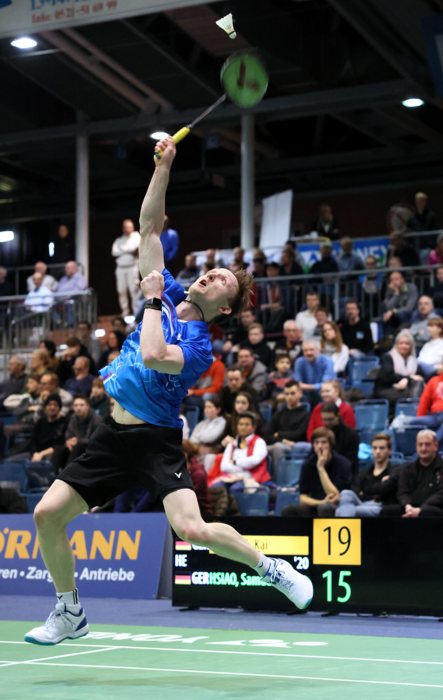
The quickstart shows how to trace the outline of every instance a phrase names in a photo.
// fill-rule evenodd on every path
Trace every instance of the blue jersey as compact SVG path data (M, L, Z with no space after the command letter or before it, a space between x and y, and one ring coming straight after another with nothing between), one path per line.
M168 271L164 269L165 288L162 298L162 327L166 343L170 345L178 345L182 350L184 358L184 367L179 375L162 373L144 366L140 349L141 322L125 341L120 354L111 364L100 370L106 390L122 407L138 418L146 422L163 427L182 428L182 422L179 416L181 404L189 389L212 364L212 350L207 325L204 321L179 321L175 308L185 297L185 292Z

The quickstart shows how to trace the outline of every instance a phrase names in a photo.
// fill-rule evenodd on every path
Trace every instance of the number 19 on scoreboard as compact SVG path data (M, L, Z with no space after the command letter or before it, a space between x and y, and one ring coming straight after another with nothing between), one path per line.
M361 521L357 519L313 519L313 565L342 566L361 566ZM350 599L352 591L350 580L352 572L346 568L339 571L327 570L321 575L326 584L326 596L327 602L347 603Z

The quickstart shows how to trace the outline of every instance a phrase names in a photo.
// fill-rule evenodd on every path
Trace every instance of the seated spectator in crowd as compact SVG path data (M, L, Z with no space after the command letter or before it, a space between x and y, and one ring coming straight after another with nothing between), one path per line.
M377 259L374 255L368 255L364 262L365 274L358 277L358 281L361 286L363 299L365 302L366 306L369 306L371 312L370 317L378 316L380 312L379 305L379 296L383 283L383 273L378 271L377 268L378 264Z
M396 336L393 349L381 356L381 365L375 383L374 395L378 398L384 398L389 401L392 413L396 400L404 398L414 398L419 396L423 389L423 377L417 373L418 365L413 337L409 330L404 329Z
M73 405L73 412L66 425L64 446L56 447L51 460L58 470L61 470L67 463L72 461L77 457L84 452L88 445L89 439L95 430L102 422L102 418L95 413L91 408L88 397L84 395L78 394L74 396Z
M267 336L275 334L281 334L283 323L287 319L289 314L285 306L285 293L280 281L275 280L266 282L264 290L261 288L260 305L260 316L263 320ZM266 265L266 276L270 281L279 276L279 265L275 262L268 262Z
M294 249L290 246L285 246L282 251L280 260L279 275L280 277L285 276L299 276L304 274L304 271L302 267L296 259L296 254Z
M349 352L349 348L344 344L340 330L337 324L332 321L326 321L322 327L321 352L324 355L331 357L333 364L335 374L338 375L343 374L346 370L350 355Z
M252 260L252 264L250 268L250 271L255 279L265 278L266 274L266 256L263 250L258 248L254 250Z
M128 327L123 317L121 316L114 316L111 321L111 327L113 331L118 331L124 335L125 339L128 334Z
M320 400L319 390L323 382L329 380L334 379L335 375L331 358L320 354L320 342L314 338L309 340L304 340L302 346L303 356L298 358L295 363L293 377L299 383L305 397L314 407Z
M443 266L438 266L435 271L435 283L433 289L433 302L435 307L439 313L443 313Z
M429 209L428 203L429 203L428 195L423 192L417 192L414 197L415 211L412 215L407 224L408 230L415 232L432 231L438 228L435 215L433 211ZM433 244L435 239L435 235L420 238L420 241L423 247L431 247Z
M204 402L204 414L205 418L196 425L189 438L192 443L196 444L200 448L206 448L211 447L220 442L225 432L227 423L225 417L221 415L221 407L219 399L216 395ZM208 449L199 449L200 452L209 451Z
M267 468L267 447L265 441L256 434L257 418L253 413L247 412L238 417L236 424L235 439L226 445L221 462L219 474L211 473L208 478L210 486L225 484L232 492L242 490L246 487L250 487L269 482L271 478Z
M359 436L357 431L345 425L340 416L338 407L332 402L327 402L322 404L321 409L321 416L323 425L334 433L335 439L335 450L340 454L348 459L351 465L352 472L355 477L358 471L358 462Z
M418 298L418 291L415 284L406 281L403 275L400 271L392 271L389 276L389 282L385 297L382 303L383 313L382 317L385 328L389 332L396 328L401 324L409 324Z
M60 381L60 384L64 385L66 381L74 376L73 366L76 358L79 356L87 357L90 362L90 371L94 376L96 373L96 368L93 359L77 337L71 336L66 339L66 347L60 359L60 361L56 371Z
M381 515L401 515L405 518L428 517L443 517L443 459L438 453L439 446L436 434L431 430L425 429L418 432L416 439L416 447L417 459L407 464L399 471L398 482L397 498L400 505L388 505L383 507Z
M72 297L85 291L87 287L87 283L86 279L79 269L76 261L72 260L65 263L65 273L59 281L57 289L57 296L56 301L62 302L64 313L64 319L66 324L71 327L75 324L74 308L71 302ZM62 294L67 296L61 297Z
M103 379L100 377L95 377L93 380L90 395L90 404L93 411L103 419L105 419L110 416L111 410L109 397L104 388Z
M193 254L186 254L184 261L184 268L177 273L176 279L181 285L187 289L200 275L200 270L196 262L196 256Z
M296 325L300 329L303 340L307 340L313 337L315 329L317 325L317 320L315 314L316 310L320 304L320 299L318 293L308 291L305 298L306 309L297 313L295 320Z
M316 326L313 333L312 337L316 338L321 339L323 330L323 327L326 322L331 320L331 317L326 308L322 306L318 306L315 312Z
M32 352L30 360L30 369L32 373L37 375L41 377L45 373L52 370L54 364L48 351L45 349L38 348Z
M53 372L45 372L40 379L40 398L39 402L42 407L49 394L50 395L56 394L60 397L62 405L61 414L64 418L71 411L73 400L73 396L67 391L59 386L59 382L58 375ZM39 411L39 415L44 411Z
M315 232L320 236L328 237L332 240L338 240L340 234L337 221L333 213L331 205L324 203L319 206L318 215L315 221L313 222L311 230Z
M244 382L245 380L251 386L260 398L264 394L267 377L268 372L266 366L261 362L255 358L253 351L250 347L243 346L239 349L237 364L241 371Z
M349 237L344 237L340 239L340 251L336 258L340 272L350 272L362 270L364 269L364 265L360 256L353 252L354 241Z
M199 457L196 447L190 440L183 440L183 449L186 457L187 467L190 474L203 519L204 518L213 514L208 492L208 477L203 463Z
M99 339L98 339L93 331L90 323L85 320L80 320L77 325L75 332L76 336L80 341L83 346L94 361L95 365L96 365L100 357L102 351Z
M245 261L245 250L240 246L236 246L233 250L233 257L230 263L234 265L235 270L243 269L247 269L247 265Z
M211 366L200 376L195 385L188 390L188 394L183 403L188 406L192 405L200 407L202 410L205 400L213 398L218 395L222 388L224 383L226 369L224 364L221 359L222 349L223 345L222 341L213 341L212 345L213 355L213 361Z
M221 405L221 410L222 414L231 414L234 409L234 402L237 395L240 391L245 391L251 395L254 406L254 410L258 411L258 396L251 386L243 377L242 371L238 365L233 365L227 369L227 383L222 389L219 396Z
M410 425L426 427L436 431L437 439L441 447L443 447L443 366L439 371L438 375L433 377L426 383L417 408L417 416L408 416L401 414L395 417L390 428L399 428L406 427Z
M320 260L317 260L312 266L310 270L310 275L320 275L318 282L320 284L325 282L321 276L328 273L338 272L339 270L338 264L333 255L333 250L331 242L325 242L320 245Z
M283 323L283 338L277 341L274 348L275 355L282 354L288 355L291 361L291 366L293 366L296 358L301 354L302 334L300 329L294 320L288 319Z
M420 266L420 259L419 254L415 247L408 243L401 233L397 231L393 231L389 236L390 242L388 249L388 256L396 256L400 261L400 267L415 267Z
M428 332L430 338L422 347L418 356L418 368L420 373L427 379L439 372L443 366L443 319L436 317L431 319L427 322Z
M443 234L440 234L437 239L435 249L431 250L428 256L428 263L432 265L443 265Z
M439 315L435 311L432 298L426 295L423 295L418 299L417 308L413 311L409 328L414 338L417 350L419 349L431 338L428 326L428 321L431 319L438 319Z
M0 407L3 408L3 402L11 394L23 394L27 380L26 367L26 361L21 355L11 355L8 361L8 370L9 374L8 378L0 382Z
M272 368L273 357L273 353L266 341L265 338L263 325L258 323L253 323L248 329L248 339L246 343L244 343L243 347L249 347L253 352L255 359L261 362L268 369Z
M87 357L79 356L75 360L73 366L74 377L68 379L65 383L63 388L74 396L77 395L82 395L89 396L91 390L94 377L90 372L90 361Z
M33 426L37 419L37 415L39 404L40 390L39 377L36 375L30 375L27 380L25 392L20 394L11 394L5 398L4 407L8 412L16 417L16 422L5 425L0 420L0 458L3 458L6 447L6 437L9 441L9 449L13 448L15 436L30 436Z
M35 291L36 286L36 282L34 278L34 274L36 273L41 276L42 284L47 288L53 292L57 291L57 280L51 275L47 274L47 265L42 261L37 261L34 266L34 273L28 277L26 281L27 287L27 293Z
M275 358L275 370L269 373L266 388L266 401L271 402L275 409L275 407L284 400L284 389L286 385L292 381L292 368L289 356L281 354L277 354Z
M47 311L54 303L54 295L52 291L43 284L43 275L40 273L34 273L33 276L34 289L28 293L24 300L24 306L25 310L38 313Z
M262 423L260 415L255 409L254 403L251 395L243 390L238 392L235 399L232 413L226 416L227 422L224 436L222 440L223 447L233 441L235 434L238 418L246 413L254 413L256 416L256 430L261 436L262 432Z
M48 369L51 371L55 371L58 365L59 360L56 354L57 350L57 346L56 346L55 342L50 339L43 339L39 341L38 348L47 352L49 356L49 362Z
M333 516L339 500L339 495L342 490L350 488L351 482L351 466L349 461L335 450L335 438L333 432L322 426L313 432L311 441L312 451L308 456L302 467L299 485L300 491L300 504L287 506L282 510L282 515L288 517L300 516L305 517L328 517Z
M348 300L345 306L345 319L340 325L341 334L344 344L349 348L350 356L357 359L368 354L373 354L374 346L372 334L370 326L368 322L361 319L359 306L356 300Z
M15 293L14 285L11 279L7 277L8 275L8 271L6 267L0 266L0 297L9 296L13 296Z
M389 461L391 450L391 440L388 434L380 433L373 436L371 443L371 448L373 463L368 469L360 472L357 476L357 480L353 489L346 489L340 492L339 504L335 512L335 517L374 517L380 515L383 505L394 505L396 501L398 467L393 467Z
M325 403L334 403L337 407L341 418L344 424L351 428L356 428L356 419L354 411L351 405L342 400L342 388L339 380L331 380L323 383L321 387L320 392L322 403L316 405L311 412L307 432L307 438L310 442L314 429L324 426L321 410Z
M298 383L292 380L285 386L284 391L285 406L280 410L273 413L271 420L265 429L264 438L268 446L268 450L274 465L278 463L279 459L286 454L290 453L295 444L306 440L306 433L309 419L309 415L306 407L301 405L302 391Z
M245 309L240 313L238 326L232 333L228 333L223 348L223 352L226 354L238 352L239 347L248 341L248 329L252 324L258 322L255 313L252 309ZM227 361L227 365L231 364L231 362Z
M110 330L107 334L106 339L106 344L100 355L98 362L98 369L101 369L106 366L109 362L109 354L114 351L120 352L122 348L125 338L124 334L119 331Z
M26 451L30 453L31 459L33 461L51 460L56 447L63 444L66 425L65 419L61 413L62 403L59 394L49 394L45 401L44 408L44 416L37 421L34 426L29 443L26 446Z

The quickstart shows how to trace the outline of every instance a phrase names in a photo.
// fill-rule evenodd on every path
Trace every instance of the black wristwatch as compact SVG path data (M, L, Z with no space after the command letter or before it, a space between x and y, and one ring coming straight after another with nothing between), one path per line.
M160 298L148 298L150 299L146 299L144 305L144 309L153 309L161 312L162 310L162 302Z

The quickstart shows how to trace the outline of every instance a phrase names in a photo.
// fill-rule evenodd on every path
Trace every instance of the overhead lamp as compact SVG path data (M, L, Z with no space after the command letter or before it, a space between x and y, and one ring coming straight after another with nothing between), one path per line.
M11 41L11 45L19 49L24 50L28 50L37 46L37 41L36 41L30 37L19 37Z
M15 236L14 232L10 230L6 230L4 231L0 231L0 243L3 243L13 241Z
M415 108L423 106L425 104L423 100L421 98L415 97L411 97L402 101L402 105L407 108Z
M157 131L150 133L150 138L151 138L158 141L163 139L169 137L169 134L167 132L161 131Z

